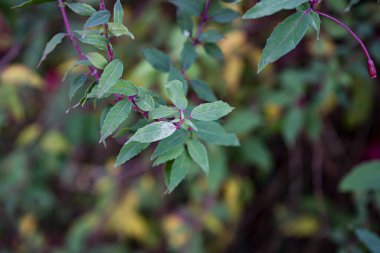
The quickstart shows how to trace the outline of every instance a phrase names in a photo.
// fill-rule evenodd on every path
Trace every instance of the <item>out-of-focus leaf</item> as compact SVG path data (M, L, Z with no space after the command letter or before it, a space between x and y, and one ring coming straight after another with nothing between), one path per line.
M208 84L200 80L192 80L191 79L190 84L192 88L198 96L200 98L208 102L212 102L216 101L216 97L213 91L208 85Z
M168 0L175 5L182 11L186 13L190 14L194 16L199 16L202 11L203 4L202 0L194 0L190 1L186 0Z
M142 50L142 53L144 57L152 66L158 70L165 72L168 72L170 69L171 61L169 57L164 53L161 51L154 48L146 48Z
M371 232L367 230L363 229L358 229L355 231L356 235L365 246L369 249L371 253L380 253L380 239L378 236Z
M380 190L380 161L370 161L372 162L367 162L360 164L352 169L343 179L340 183L339 186L340 191L347 192L369 191L370 190Z
M236 111L232 113L225 125L225 127L228 131L236 133L246 133L255 129L262 125L263 121L262 117L257 113L252 112L248 110L239 110L241 111Z
M216 122L212 122L214 121L208 122L199 121L194 124L197 126L198 130L196 133L200 138L209 143L214 144L226 146L239 146L240 144L235 134L229 133L227 133L225 129L219 124Z
M25 1L18 5L11 7L14 8L19 8L26 7L34 5L36 5L48 2L55 1L53 0L29 0Z
M187 40L184 45L183 49L182 50L180 59L182 68L184 70L188 70L193 64L197 56L197 54L194 46L191 42L190 40Z
M36 88L42 88L44 82L43 80L38 73L35 72L31 69L24 65L20 64L11 64L6 67L0 74L0 80L3 85L22 86L28 86Z
M291 110L285 115L282 131L285 141L288 146L292 146L295 142L296 139L300 133L304 124L304 114L302 110L298 108Z

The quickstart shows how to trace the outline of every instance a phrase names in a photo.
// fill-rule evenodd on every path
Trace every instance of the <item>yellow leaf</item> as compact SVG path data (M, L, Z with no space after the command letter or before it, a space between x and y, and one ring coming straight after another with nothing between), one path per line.
M37 221L34 215L32 214L26 214L20 218L18 228L20 235L26 237L33 235L35 233L37 226Z
M10 65L3 70L0 74L0 80L1 84L5 85L22 86L28 86L36 88L42 88L44 82L40 75L26 66L21 64L12 64L14 65Z
M211 232L215 234L217 234L221 232L222 231L224 231L224 227L222 222L214 215L211 213L209 213L205 215L203 221L205 225L206 229L207 229Z
M320 225L319 221L316 217L309 215L302 215L295 217L288 220L280 224L280 229L283 235L287 237L311 237L317 233L320 227Z
M225 82L227 87L228 91L233 93L234 94L238 89L240 85L241 78L244 68L244 63L242 58L238 56L232 56L227 60L226 60L223 73Z
M183 247L188 243L191 238L191 232L184 221L183 222L182 218L177 215L173 214L166 216L163 221L163 226L164 232L167 238L169 246L173 249L177 249L177 250Z
M266 120L270 123L274 123L278 121L281 117L282 113L282 107L274 103L266 103L264 106L264 115Z
M126 237L132 238L141 242L149 243L149 226L145 218L139 213L138 208L138 195L135 191L131 190L125 194L123 198L118 203L111 207L111 213L107 222L107 227L108 231L113 232Z
M51 130L43 136L41 143L42 149L46 151L55 155L59 155L67 153L69 150L70 146L66 138L60 132L53 130Z
M40 126L37 124L32 124L23 129L19 135L16 142L18 146L20 146L22 147L30 144L36 140L40 134L42 130Z
M247 34L242 31L235 31L228 33L225 35L225 39L222 40L219 45L226 59L227 58L228 58L237 51L239 51L246 43L246 35Z
M240 201L241 194L242 192L242 188L243 183L240 179L236 178L231 178L225 183L224 192L224 198L226 206L232 218L238 218L242 210L242 204Z

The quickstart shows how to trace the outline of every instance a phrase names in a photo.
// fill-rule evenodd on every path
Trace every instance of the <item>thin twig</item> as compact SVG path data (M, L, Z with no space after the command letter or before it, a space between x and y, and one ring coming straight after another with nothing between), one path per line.
M102 26L104 27L104 32L105 38L106 38L108 42L107 47L107 51L109 58L109 62L113 61L114 57L114 55L111 45L112 47L109 37L108 30L108 26L106 23ZM104 0L100 0L100 8L101 10L105 10L105 2Z
M87 60L87 58L81 50L79 46L78 41L75 37L72 31L70 23L68 19L65 7L63 4L62 0L57 0L58 2L58 6L61 12L62 18L63 18L67 33L67 35L69 38L71 42L71 43L79 56L81 60ZM90 74L96 78L96 80L99 80L100 78L98 72L96 68L90 66L89 68L90 70Z

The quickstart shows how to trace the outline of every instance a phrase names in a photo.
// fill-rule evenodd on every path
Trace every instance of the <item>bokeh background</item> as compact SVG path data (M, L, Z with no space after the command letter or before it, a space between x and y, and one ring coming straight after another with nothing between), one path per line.
M62 76L76 60L75 52L67 41L60 45L40 68L36 67L46 43L55 33L65 31L56 2L20 9L10 9L18 1L0 0L0 252L104 253L133 252L211 252L306 253L367 252L354 233L354 229L360 227L380 232L380 194L349 194L339 192L338 184L351 168L361 162L380 158L380 79L372 80L368 77L365 58L358 44L344 29L323 18L319 41L312 29L296 50L256 75L257 64L266 40L273 28L291 12L284 11L273 16L247 22L238 19L232 24L215 27L225 31L226 37L220 44L225 56L223 61L212 59L200 49L200 56L189 72L190 76L206 80L219 97L237 108L223 123L228 130L238 134L242 146L235 148L210 147L211 174L208 178L195 172L171 194L166 196L162 167L153 168L150 159L151 149L121 167L114 168L113 163L123 143L120 138L109 139L106 147L98 143L100 111L106 104L90 105L65 113L72 106L68 96L72 76L62 83ZM134 41L125 38L114 41L116 56L124 62L126 67L124 78L161 93L167 76L153 69L142 57L140 50L144 47L158 47L178 61L184 38L176 24L176 8L165 0L124 0L126 24L136 37ZM321 9L341 19L355 31L368 46L376 64L380 67L380 4L374 0L361 1L348 10L349 0L322 1ZM243 13L256 1L243 1L233 8ZM85 20L70 12L70 19L74 27L80 27ZM106 6L111 9L115 1L109 0ZM97 6L97 1L85 1ZM86 53L90 48L82 46Z

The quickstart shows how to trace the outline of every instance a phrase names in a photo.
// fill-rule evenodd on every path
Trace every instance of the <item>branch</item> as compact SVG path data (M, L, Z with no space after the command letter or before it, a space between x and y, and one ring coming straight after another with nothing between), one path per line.
M108 42L107 47L107 51L109 58L109 62L113 61L114 57L114 54L111 47L111 43L109 37L108 30L108 26L106 23L102 26L104 27L104 32L105 38L106 38ZM104 0L100 0L100 8L101 10L105 10L105 2Z
M81 50L79 46L78 42L73 33L71 27L70 23L68 19L65 7L63 4L62 0L57 0L58 2L58 6L61 12L62 18L63 18L67 33L67 34L70 39L71 43L79 56L81 60L87 60L87 58ZM98 80L100 79L97 69L93 67L89 67L90 73L90 74Z

